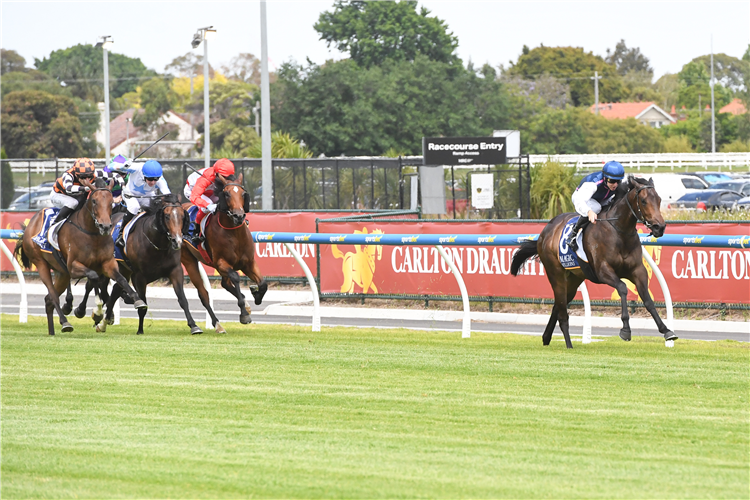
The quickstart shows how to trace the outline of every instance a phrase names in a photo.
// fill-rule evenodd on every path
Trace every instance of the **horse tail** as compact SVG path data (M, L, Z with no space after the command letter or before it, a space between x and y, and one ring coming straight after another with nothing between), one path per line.
M524 262L538 254L537 241L524 241L521 245L519 250L515 254L512 260L511 269L510 271L512 275L517 276L520 268L524 263Z
M29 269L31 268L31 264L29 258L24 251L22 241L18 241L14 250L13 256L16 260L20 260L24 267L24 268Z
M331 245L331 247L332 253L334 258L344 258L344 254L338 249L337 245Z

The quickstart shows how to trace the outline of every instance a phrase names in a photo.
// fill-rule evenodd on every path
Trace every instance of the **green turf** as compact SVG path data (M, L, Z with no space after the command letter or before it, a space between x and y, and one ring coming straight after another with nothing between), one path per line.
M190 336L183 322L147 321L146 335L136 337L133 320L97 335L84 320L74 320L75 332L49 337L39 317L19 326L16 316L2 316L2 498L229 497L370 498L374 497L655 498L748 498L750 494L749 345L744 343L680 341L670 350L658 338L636 338L628 344L616 338L566 350L558 339L544 349L539 337L477 333L462 341L460 334L393 330L329 328L314 334L302 327L226 324L229 333Z

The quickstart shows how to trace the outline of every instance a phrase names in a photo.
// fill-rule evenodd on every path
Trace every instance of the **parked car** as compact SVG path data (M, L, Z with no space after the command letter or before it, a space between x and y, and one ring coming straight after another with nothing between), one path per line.
M675 202L671 203L669 208L688 209L695 209L699 211L722 209L730 210L734 208L738 200L742 199L743 195L737 192L731 190L717 189L707 189L705 190L688 193Z
M15 197L8 208L8 210L23 211L35 211L43 208L52 206L50 199L50 194L54 181L49 181L30 188L19 188L15 190Z
M732 190L740 193L746 196L750 196L750 179L736 179L731 181L721 182L715 184L710 187L712 189L721 189Z
M652 178L657 192L661 198L661 209L666 209L670 203L674 202L687 193L705 189L707 188L707 184L700 179L694 176L679 174L657 173L659 174L644 174L643 177L647 179Z
M745 197L738 200L737 201L734 208L736 210L741 210L750 211L750 195Z
M692 172L690 173L686 173L686 175L694 176L699 178L705 182L710 186L718 182L721 182L733 180L732 176L726 173L718 172Z

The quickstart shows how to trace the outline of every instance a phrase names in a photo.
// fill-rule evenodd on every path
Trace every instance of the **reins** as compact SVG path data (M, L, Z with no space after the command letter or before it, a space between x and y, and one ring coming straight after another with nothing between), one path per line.
M172 203L168 203L170 204L162 205L159 216L156 213L153 214L154 217L160 216L158 217L164 217L165 215L164 209L169 208L182 208L181 204ZM149 237L147 231L142 231L142 233L150 244L154 248L158 251L166 251L156 245ZM171 240L168 230L166 230L166 224L165 227L166 235L168 240Z
M642 214L643 214L638 193L645 189L655 189L654 186L648 185L643 186L639 186L635 187L635 193L636 203L638 211L641 215L640 218L636 213L633 208L626 194L624 200L630 211L637 221L643 224L651 231L653 224L649 223ZM617 229L615 225L611 222L621 220L618 218L597 218L597 220L608 221L614 227Z
M92 232L87 230L83 228L75 222L72 216L69 220L70 224L77 228L77 229L85 234L92 236L99 236L102 235L98 232ZM99 227L99 222L91 209L88 205L88 196L84 206L91 216L91 217L94 222L95 226ZM89 197L95 192L100 191L110 191L109 187L105 188L97 188L90 190Z
M241 188L245 192L245 187L238 183L233 182L231 183L226 183L222 189L222 193L226 200L226 188L234 186ZM244 220L234 227L226 227L222 225L219 218L216 219L220 227L226 230L232 230L240 228L244 224ZM230 212L228 206L226 211L220 211L226 214L230 219L234 220L233 214Z

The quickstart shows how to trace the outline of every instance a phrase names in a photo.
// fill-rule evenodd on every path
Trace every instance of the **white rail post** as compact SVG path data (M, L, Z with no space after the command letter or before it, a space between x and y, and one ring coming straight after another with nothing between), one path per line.
M674 331L673 305L670 291L663 275L651 256L646 249L642 247L642 253L644 258L651 268L659 283L662 289L667 313L666 325L670 330ZM665 341L665 345L668 347L672 347L674 345L674 341Z
M313 298L312 332L317 332L321 331L320 302L315 280L309 268L292 244L288 243L283 243L303 270L310 286L312 292Z
M4 241L0 240L0 245L2 251L11 263L16 273L19 283L21 298L19 310L19 323L28 323L28 302L25 284L25 280L22 269L5 244ZM22 244L20 240L17 240L17 245Z
M201 276L203 284L207 292L209 299L209 304L212 310L214 309L214 303L213 298L210 292L211 287L209 279L202 264L199 262L198 264L199 272ZM206 329L210 329L213 327L211 317L208 311L206 311L206 324L205 322Z
M592 327L591 312L590 299L586 285L585 281L581 283L578 289L581 292L584 304L584 309L585 313L583 326L582 337L582 343L587 344L591 343Z
M461 293L464 311L464 314L462 324L462 338L470 338L471 334L471 329L470 306L467 290L462 276L453 262L452 258L449 257L445 251L442 245L435 245L442 258L447 262L457 281Z
M121 315L121 310L120 303L121 299L118 299L115 303L113 307L113 324L116 325L120 325Z

